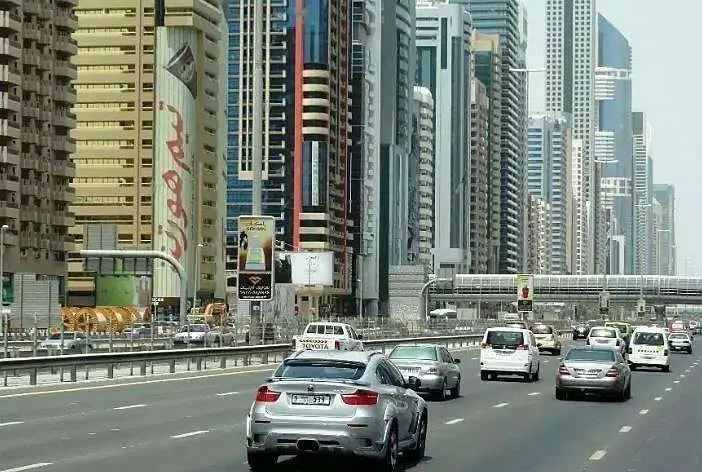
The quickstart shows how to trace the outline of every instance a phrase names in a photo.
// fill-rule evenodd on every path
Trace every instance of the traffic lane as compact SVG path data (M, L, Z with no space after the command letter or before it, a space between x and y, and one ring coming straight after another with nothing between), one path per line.
M643 371L633 373L632 384L632 400L621 403L593 398L573 401L557 401L553 395L555 378L544 378L546 392L530 399L528 404L512 405L497 409L490 415L481 415L470 420L449 424L437 430L432 430L428 440L427 453L434 458L417 465L417 471L434 471L439 469L462 470L468 467L472 470L523 470L541 472L581 471L592 456L601 450L603 438L616 436L621 428L631 424L645 410L651 410L660 402L656 400L677 378L677 374ZM692 357L674 356L671 360L673 372L685 371L693 362Z
M620 434L600 446L600 450L604 453L600 459L592 462L586 471L593 472L625 471L630 472L657 472L663 470L702 471L702 450L699 446L699 428L702 421L702 411L699 407L699 400L702 396L702 357L695 356L692 365L677 372L671 383L658 394L659 400L653 408L630 425L631 429L624 434Z

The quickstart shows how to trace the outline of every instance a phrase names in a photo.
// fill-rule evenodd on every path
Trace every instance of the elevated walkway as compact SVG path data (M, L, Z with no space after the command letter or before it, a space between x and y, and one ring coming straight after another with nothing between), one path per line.
M598 301L601 291L608 290L612 301L635 301L640 298L644 298L648 304L677 304L702 305L702 277L661 276L647 275L641 276L623 275L534 275L534 302L543 302ZM438 281L428 287L430 301L515 301L517 294L517 276L509 274L457 274L452 282Z

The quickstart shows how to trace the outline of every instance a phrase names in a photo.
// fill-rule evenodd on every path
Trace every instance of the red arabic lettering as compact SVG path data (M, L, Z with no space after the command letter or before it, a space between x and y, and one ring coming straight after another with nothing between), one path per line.
M181 114L178 109L171 105L165 105L166 109L173 115L176 121L171 123L171 127L175 130L176 136L172 139L166 141L166 144L176 165L190 174L192 169L185 163L185 144L187 144L189 140L188 134L183 135L184 127L184 121ZM164 102L159 102L159 109L162 110L164 106Z
M162 178L166 185L173 194L174 198L167 198L166 204L171 214L177 219L182 219L184 228L188 226L188 218L182 200L183 180L176 170L172 169L162 174Z
M169 219L167 222L170 228L165 230L161 224L158 229L159 234L164 234L174 243L174 248L170 250L171 255L178 260L180 260L183 254L187 249L187 238L183 229L174 221ZM165 251L164 246L160 250Z

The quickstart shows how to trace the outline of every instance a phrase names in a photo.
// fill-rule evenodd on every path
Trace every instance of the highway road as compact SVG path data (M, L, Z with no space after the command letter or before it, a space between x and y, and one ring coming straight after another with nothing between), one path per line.
M406 470L420 472L496 470L510 472L657 472L671 468L683 471L702 471L702 453L696 433L702 420L702 367L700 355L673 354L671 372L643 371L633 372L632 399L624 403L588 400L558 401L553 397L555 371L559 359L546 355L542 356L542 380L532 383L504 380L480 382L476 349L456 353L462 360L463 382L462 397L444 402L430 401L430 426L426 459L418 464L404 464ZM35 470L50 472L123 472L127 470L158 472L245 472L244 419L257 386L269 370L255 367L248 371L211 373L173 377L0 391L0 472ZM295 461L283 461L279 469L285 472L317 469Z

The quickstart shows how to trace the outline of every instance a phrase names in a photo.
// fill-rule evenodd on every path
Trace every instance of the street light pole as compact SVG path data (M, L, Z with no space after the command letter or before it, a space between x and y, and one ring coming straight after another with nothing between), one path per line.
M9 329L9 317L4 308L4 279L5 275L4 270L5 233L9 228L8 224L3 224L0 228L0 308L2 316L3 328L3 346L4 358L8 358L9 343L8 345Z
M197 293L199 288L200 272L200 267L201 249L205 245L199 242L196 246L195 253L196 258L195 263L195 271L193 285L192 303L191 312L196 307Z

